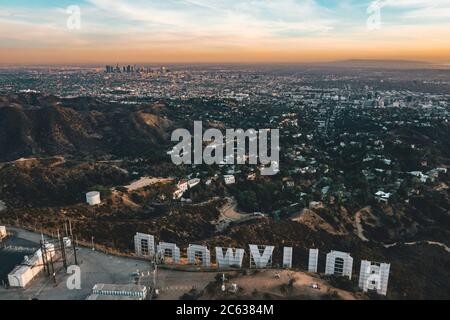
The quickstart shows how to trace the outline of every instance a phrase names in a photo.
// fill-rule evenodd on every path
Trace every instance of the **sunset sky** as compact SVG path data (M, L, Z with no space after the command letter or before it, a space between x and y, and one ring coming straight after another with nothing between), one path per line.
M441 63L450 63L450 0L381 0L381 24L379 29L369 29L366 20L375 13L367 10L373 1L363 0L185 0L33 0L0 1L0 64L101 63L240 62L296 62L327 61L347 59L401 59L435 61ZM68 29L67 6L78 5L81 11L80 29Z

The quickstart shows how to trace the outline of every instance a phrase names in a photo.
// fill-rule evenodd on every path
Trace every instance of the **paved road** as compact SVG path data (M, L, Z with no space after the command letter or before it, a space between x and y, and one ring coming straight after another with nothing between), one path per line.
M216 231L220 232L224 231L230 224L230 223L239 221L240 222L256 219L263 218L259 216L255 216L251 214L239 212L237 206L238 206L237 201L233 198L226 198L227 203L219 209L220 215L218 222L216 226Z

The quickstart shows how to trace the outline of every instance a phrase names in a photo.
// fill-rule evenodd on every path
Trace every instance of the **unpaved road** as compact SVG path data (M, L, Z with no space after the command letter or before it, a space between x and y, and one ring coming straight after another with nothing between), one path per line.
M370 209L370 207L365 207L358 211L355 216L355 224L358 237L363 241L368 242L369 240L364 235L364 231L361 220L361 216L363 212Z
M129 192L130 191L134 191L140 189L144 187L158 183L170 183L174 181L173 179L169 178L146 177L143 177L138 180L133 182L129 185L124 187L127 188Z
M394 247L398 245L406 245L410 246L423 244L425 243L430 245L434 245L442 247L449 253L450 253L450 248L445 244L440 242L432 241L413 241L415 242L410 242L398 243L398 242L391 244L384 244L385 249L386 248L389 248Z

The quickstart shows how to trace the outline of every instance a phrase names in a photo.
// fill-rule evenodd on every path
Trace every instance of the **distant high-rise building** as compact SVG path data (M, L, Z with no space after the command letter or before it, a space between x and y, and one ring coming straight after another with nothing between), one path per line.
M113 73L115 72L114 67L110 65L106 65L106 72L109 73Z

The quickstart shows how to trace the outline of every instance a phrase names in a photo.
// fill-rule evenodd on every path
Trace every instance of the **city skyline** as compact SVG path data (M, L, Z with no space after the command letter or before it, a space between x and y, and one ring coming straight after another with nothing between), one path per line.
M449 63L450 49L449 31L450 2L441 0L431 2L422 0L347 1L310 0L254 1L181 0L173 1L119 1L96 0L56 1L52 0L38 1L20 0L10 4L0 4L0 64L100 63L106 60L111 61L135 63L186 63L311 62L356 59L387 59L418 60L442 63ZM72 8L80 8L79 29L75 20L67 21L78 13ZM380 15L377 21L377 8L380 8ZM69 28L70 22L75 27Z

